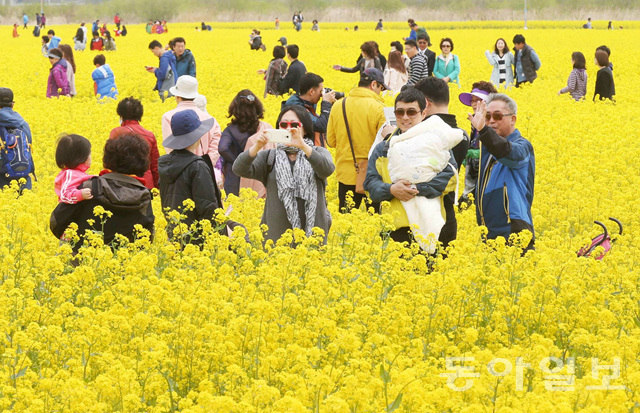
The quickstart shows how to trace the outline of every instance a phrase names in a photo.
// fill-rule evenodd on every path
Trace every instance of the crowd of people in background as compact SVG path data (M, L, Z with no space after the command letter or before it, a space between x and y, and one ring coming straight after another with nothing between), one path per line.
M104 147L103 170L97 177L85 174L92 162L91 145L85 137L72 134L59 138L55 160L61 171L54 181L59 203L51 218L51 231L64 242L66 227L74 221L83 229L95 205L111 208L115 212L104 229L105 242L114 241L116 231L133 241L135 224L154 232L150 189L158 187L169 238L183 246L190 243L202 246L207 230L227 236L238 223L215 221L214 214L230 194L238 195L241 188L251 188L266 201L261 221L269 227L264 238L275 241L288 229L297 228L312 236L314 226L323 229L326 243L332 220L326 201L327 178L335 172L338 185L338 210L346 214L362 205L376 213L383 213L382 202L387 200L397 228L386 236L398 242L416 242L430 255L449 245L457 236L456 211L475 204L478 224L486 226L488 239L529 231L532 237L524 251L534 248L535 234L531 210L534 195L535 157L532 145L517 129L517 102L499 91L534 83L542 66L540 58L521 33L513 36L513 52L503 37L484 53L492 71L488 80L475 81L470 92L459 93L459 101L472 109L468 133L449 112L450 84L460 85L461 66L452 38L444 37L439 42L440 55L428 48L432 46L427 30L409 18L410 34L401 41L391 41L389 55L382 55L377 41L364 42L354 66L333 65L333 69L359 75L358 86L344 94L325 88L323 76L309 72L299 57L301 48L281 37L267 68L257 72L265 78L264 96L282 96L282 107L274 126L264 121L265 110L259 96L247 88L238 92L228 106L229 124L224 128L206 111L206 97L199 93L195 58L183 37L174 37L166 46L154 39L147 48L158 58L158 67L145 67L154 77L154 88L162 101L175 97L176 106L162 116L162 144L167 154L160 157L155 135L141 126L144 105L133 96L121 100L116 109L122 123L113 129ZM73 50L50 29L42 39L42 53L51 61L46 97L76 96L74 50L82 52L90 40L90 50L116 51L115 42L105 24L93 21L90 39L84 22L76 31ZM31 143L30 127L13 108L14 98L12 90L0 87L0 134ZM598 69L593 99L613 99L615 95L610 49L603 45L595 51L594 62ZM94 94L99 98L119 99L114 73L103 53L93 57ZM578 50L571 55L572 69L566 86L557 92L582 101L587 93L586 57ZM252 50L266 50L258 29L253 30L249 42ZM166 22L147 23L147 33L167 33ZM383 93L396 95L393 108L385 112ZM114 18L116 36L127 34L118 13ZM31 188L32 157L29 166L20 188ZM465 188L459 195L457 176L465 164ZM292 21L296 30L300 30L303 12L295 12ZM104 195L107 190L124 195L116 203ZM172 210L188 225L201 223L184 231ZM46 17L37 15L37 27L45 27ZM434 146L420 146L429 140L439 143ZM375 30L384 30L381 18ZM0 186L12 181L1 177ZM201 30L211 30L203 21ZM335 148L335 158L327 148ZM22 19L26 29L28 15Z

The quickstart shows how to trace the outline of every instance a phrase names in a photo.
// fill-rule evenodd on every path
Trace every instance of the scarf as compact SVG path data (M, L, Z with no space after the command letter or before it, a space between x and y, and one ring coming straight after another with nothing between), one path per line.
M307 236L311 235L312 229L315 225L315 219L317 203L317 186L314 171L306 156L302 150L282 145L277 146L274 167L276 175L276 179L278 196L284 205L288 220L293 228L299 228L304 229ZM304 207L306 219L306 228L302 228L301 221L298 210L297 198L301 198L304 202ZM297 153L297 157L292 171L288 155L288 153ZM305 138L304 140L308 145L313 146L312 140Z

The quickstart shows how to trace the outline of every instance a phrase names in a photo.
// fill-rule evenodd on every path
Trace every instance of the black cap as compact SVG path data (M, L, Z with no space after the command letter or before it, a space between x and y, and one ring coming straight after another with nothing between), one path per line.
M5 106L9 105L13 103L14 96L12 90L8 88L0 88L0 106Z

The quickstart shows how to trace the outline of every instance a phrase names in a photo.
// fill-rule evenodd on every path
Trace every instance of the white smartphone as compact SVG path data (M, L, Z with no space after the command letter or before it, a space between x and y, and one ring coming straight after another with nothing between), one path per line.
M291 142L291 135L289 131L284 129L271 129L265 131L268 141L274 143L281 143L286 144Z

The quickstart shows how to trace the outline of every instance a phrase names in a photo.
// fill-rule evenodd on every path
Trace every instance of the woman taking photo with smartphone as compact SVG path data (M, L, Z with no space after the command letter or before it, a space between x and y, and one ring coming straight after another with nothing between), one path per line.
M313 125L310 115L304 107L295 105L283 107L276 123L276 128L288 130L290 137L286 143L278 143L276 149L260 151L269 141L273 131L264 131L253 146L239 155L233 165L233 172L239 176L261 181L266 187L266 200L261 223L269 226L264 239L276 241L289 229L300 228L304 230L307 236L311 236L313 227L318 227L324 230L324 244L326 242L331 223L331 216L327 208L325 192L326 178L334 172L335 166L328 150L313 145Z

